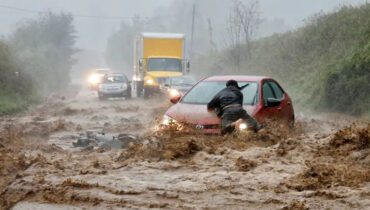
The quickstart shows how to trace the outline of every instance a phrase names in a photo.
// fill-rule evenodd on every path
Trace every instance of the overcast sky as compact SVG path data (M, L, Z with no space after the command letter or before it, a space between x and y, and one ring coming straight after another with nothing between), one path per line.
M158 11L158 7L166 7L172 4L179 2L183 0L84 0L0 0L0 34L6 36L15 29L17 24L29 18L38 16L31 11L41 11L50 10L54 12L64 11L77 15L104 16L117 16L117 19L111 18L93 18L75 17L75 25L78 37L78 46L83 49L92 49L101 52L105 51L106 40L113 31L118 29L119 25L122 20L127 20L135 15L139 15L143 17L149 17L153 15L154 11ZM357 5L366 2L366 0L260 0L261 17L272 20L275 19L283 20L287 27L285 28L290 29L301 25L303 20L313 14L322 11L327 12L339 7L340 5L351 4ZM217 17L210 18L221 18L228 13L223 5L203 5L204 8L199 8L200 12L215 9L222 12L216 12ZM28 10L24 11L11 9L3 7L13 7ZM232 0L225 0L224 4L228 4ZM190 2L195 0L186 0Z

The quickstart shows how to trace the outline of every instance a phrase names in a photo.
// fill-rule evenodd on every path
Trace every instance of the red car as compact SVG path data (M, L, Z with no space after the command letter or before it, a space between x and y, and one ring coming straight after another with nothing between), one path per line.
M167 125L171 123L179 124L193 130L200 130L205 134L220 134L221 123L215 114L207 112L207 103L221 90L226 87L226 82L231 79L238 81L239 87L248 83L250 84L242 90L244 97L244 109L259 122L263 124L265 119L277 119L292 126L294 125L294 112L292 102L289 96L277 82L273 78L258 76L235 76L230 75L226 76L213 76L201 80L182 96L178 96L171 98L171 102L175 104L167 110L163 119L162 125ZM239 129L245 129L248 127L244 124L241 124Z

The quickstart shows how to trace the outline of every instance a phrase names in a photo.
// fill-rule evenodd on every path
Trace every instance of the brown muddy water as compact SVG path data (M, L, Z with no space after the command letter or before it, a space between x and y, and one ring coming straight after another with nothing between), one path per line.
M298 113L297 127L294 132L274 124L268 127L265 132L258 134L233 135L226 137L194 135L185 135L174 132L157 133L152 130L169 105L164 99L142 99L98 101L96 93L75 87L63 94L55 94L39 106L32 108L28 112L8 117L1 117L0 125L0 209L147 209L151 208L180 209L370 209L370 125L366 122L360 122L353 118L337 114L329 114L318 116L308 116ZM103 134L110 137L126 133L137 139L123 148L101 146L99 141L90 141L91 136ZM78 147L72 145L82 138L86 138L90 145Z

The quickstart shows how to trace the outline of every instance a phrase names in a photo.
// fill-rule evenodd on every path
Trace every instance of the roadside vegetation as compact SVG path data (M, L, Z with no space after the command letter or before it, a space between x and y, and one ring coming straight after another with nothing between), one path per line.
M29 77L17 66L13 56L10 51L8 46L4 43L0 41L0 114L7 114L15 112L26 107L31 100L33 93L33 86L31 81Z
M359 7L345 6L331 13L326 14L322 13L316 15L307 20L304 26L295 30L280 34L277 34L245 44L201 57L194 62L193 71L199 72L205 76L213 74L244 74L272 76L283 83L285 88L291 95L298 109L311 109L317 111L325 111L344 112L352 115L369 117L370 103L370 27L370 4L365 4ZM238 59L239 63L229 58L237 51L241 52L242 58Z
M72 57L78 50L74 47L75 41L75 31L72 23L73 17L67 14L54 14L49 12L38 15L40 17L21 23L19 26L12 34L2 40L0 46L0 115L13 113L24 109L30 104L35 102L46 96L50 93L64 88L69 82L69 72L75 61Z

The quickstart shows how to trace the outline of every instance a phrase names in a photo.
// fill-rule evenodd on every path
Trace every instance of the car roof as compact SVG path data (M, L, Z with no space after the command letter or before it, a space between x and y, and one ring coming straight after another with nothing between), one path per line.
M110 73L106 74L106 76L127 76L125 74L121 73Z
M96 69L92 71L96 72L111 72L111 70L109 69Z
M202 80L205 81L226 81L230 80L243 81L257 82L262 80L265 79L270 79L270 77L263 76L259 76L241 75L219 75L215 76L211 76L204 79Z

